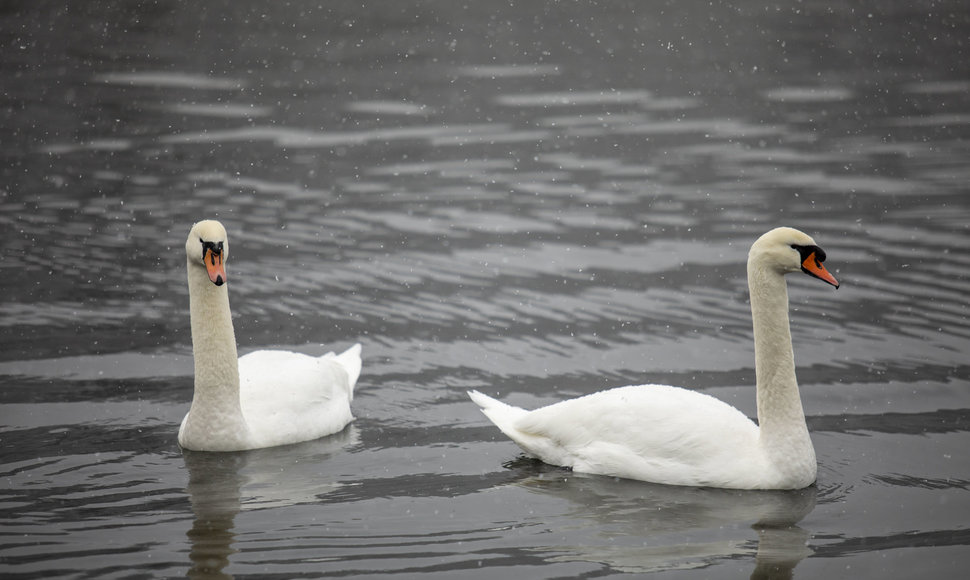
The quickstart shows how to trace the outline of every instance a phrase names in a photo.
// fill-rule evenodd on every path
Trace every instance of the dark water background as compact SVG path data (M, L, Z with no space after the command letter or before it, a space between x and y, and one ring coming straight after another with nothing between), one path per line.
M875 578L960 577L970 565L970 330L967 295L970 290L970 5L960 0L915 3L890 1L576 2L45 2L0 3L0 490L0 574L5 578L253 577L598 577L636 573L675 578ZM801 492L766 493L677 488L573 474L525 460L464 396L473 387L529 408L624 383L665 382L703 390L754 414L753 357L744 270L747 246L776 224L797 226L817 238L844 287L837 291L802 276L790 280L793 332L803 400L819 459L819 484ZM191 350L182 243L192 222L211 216L227 224L233 244L230 291L240 350L277 346L314 354L362 342L365 356L352 426L338 436L294 446L236 454L182 453L175 432L191 398Z

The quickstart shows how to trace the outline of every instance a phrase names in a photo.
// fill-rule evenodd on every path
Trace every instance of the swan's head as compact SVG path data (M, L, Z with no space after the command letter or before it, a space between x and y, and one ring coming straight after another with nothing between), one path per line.
M787 227L778 227L764 234L752 245L749 255L749 263L755 263L783 274L800 271L839 288L839 283L833 275L827 271L823 264L826 258L825 253L810 236L798 230Z
M210 281L217 286L222 286L227 280L225 268L225 262L228 256L228 240L226 231L220 222L213 220L205 220L197 223L192 227L186 242L186 256L189 267L205 268Z

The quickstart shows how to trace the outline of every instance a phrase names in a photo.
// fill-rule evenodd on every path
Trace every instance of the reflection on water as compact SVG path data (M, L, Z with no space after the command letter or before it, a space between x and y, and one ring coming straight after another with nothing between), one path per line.
M236 537L235 524L236 517L242 509L264 509L315 502L319 497L339 488L340 484L323 472L321 467L331 455L358 443L356 429L352 425L341 432L321 440L279 448L230 453L207 453L182 450L189 478L186 488L194 515L193 525L187 533L191 546L189 558L192 563L187 575L192 578L232 578L225 570L232 554L238 551L234 546Z
M363 9L354 2L198 5L166 1L3 4L0 174L0 442L4 449L1 561L11 577L239 575L601 576L648 570L684 577L738 577L835 577L849 567L860 577L952 576L966 568L968 420L968 282L970 86L965 44L970 18L966 2L943 0L932 7L827 2L733 3L484 4L402 3ZM529 408L617 385L660 381L703 390L754 415L753 356L743 263L751 241L774 225L793 225L814 235L844 287L834 293L791 279L792 329L803 400L820 463L818 487L795 494L741 494L666 488L520 467L515 446L494 434L463 392L475 388ZM347 436L271 451L218 457L180 453L174 435L191 397L191 356L182 242L190 224L204 216L222 219L233 235L233 309L240 352L271 345L321 355L325 345L364 343L367 357Z
M192 528L187 532L192 547L189 557L192 563L187 575L191 578L232 578L224 570L228 564L230 555L235 551L232 546L235 538L234 527L235 518L240 510L241 498L241 488L244 482L239 470L246 463L244 454L232 453L203 454L186 451L186 465L189 471L189 482L186 489L190 498L195 518Z
M606 563L613 570L642 573L705 568L722 559L754 555L754 578L790 578L793 568L812 552L806 545L811 533L796 525L815 508L817 491L814 486L798 491L772 492L684 488L576 474L540 467L539 473L514 482L534 493L547 494L569 501L568 515L574 531L589 527L596 531L592 538L583 535L584 543L568 544L572 530L565 532L561 541L540 550L551 552L551 560L572 561L579 560Z

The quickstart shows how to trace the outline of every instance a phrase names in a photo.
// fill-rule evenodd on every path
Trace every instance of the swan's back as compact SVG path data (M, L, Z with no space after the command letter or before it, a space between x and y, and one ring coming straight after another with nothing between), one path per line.
M576 471L679 485L702 485L740 488L765 487L752 479L765 472L765 461L758 444L759 431L756 425L738 410L708 395L667 385L641 385L617 388L561 402L532 411L512 407L477 392L470 393L473 400L498 427L528 453L548 463L570 467Z
M350 407L354 388L361 370L360 345L356 345L340 355L329 353L320 357L315 357L293 352L270 350L256 351L239 358L240 390L240 402L249 432L255 446L262 447L281 445L314 439L338 432L353 420Z

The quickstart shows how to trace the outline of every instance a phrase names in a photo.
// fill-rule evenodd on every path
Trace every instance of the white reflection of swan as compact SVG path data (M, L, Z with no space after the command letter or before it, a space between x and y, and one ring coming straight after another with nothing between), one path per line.
M189 475L187 489L195 518L192 527L187 533L191 546L189 557L192 563L186 577L202 579L223 579L233 577L224 571L234 551L235 517L241 511L316 502L319 496L339 488L339 483L327 480L325 462L332 455L359 442L359 433L352 424L339 433L320 439L294 445L230 453L212 453L183 450L183 456Z
M791 491L751 491L671 486L560 471L549 472L543 467L538 475L531 475L512 483L535 493L551 495L568 500L574 507L565 515L580 528L595 528L603 541L593 545L583 533L584 545L551 545L537 549L554 554L550 560L600 562L617 571L643 573L705 567L722 560L753 555L755 559L753 578L789 578L796 564L812 553L807 544L809 533L795 524L814 509L818 495L815 487ZM757 531L757 549L753 544L751 528ZM572 534L566 530L566 543Z

